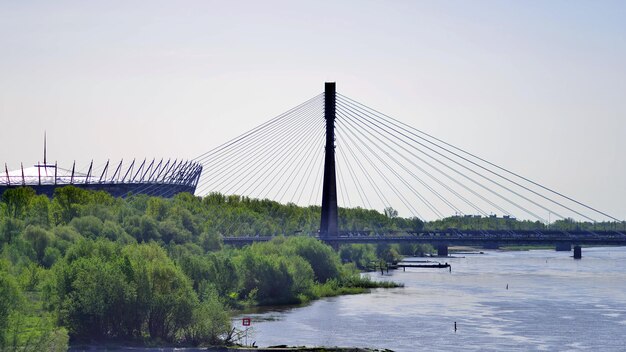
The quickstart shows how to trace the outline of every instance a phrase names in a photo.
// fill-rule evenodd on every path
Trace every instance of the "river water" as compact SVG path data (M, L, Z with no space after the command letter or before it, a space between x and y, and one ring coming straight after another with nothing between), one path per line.
M380 272L367 274L378 280L391 280L405 284L405 288L387 289L375 289L371 293L322 299L303 307L272 309L261 313L247 314L252 320L247 339L250 345L254 340L259 347L281 344L315 346L346 346L384 348L401 351L626 351L626 247L609 248L583 248L583 260L573 260L571 252L557 252L550 250L539 250L515 252L487 251L482 254L463 254L464 258L447 258L443 260L452 264L452 273L445 269L407 268L405 272L400 269L381 276ZM242 328L242 315L234 319L235 326Z

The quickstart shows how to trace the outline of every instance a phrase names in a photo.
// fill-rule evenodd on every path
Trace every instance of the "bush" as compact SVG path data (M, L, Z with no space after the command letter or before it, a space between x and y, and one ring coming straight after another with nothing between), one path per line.
M66 257L53 267L54 279L49 295L53 298L53 306L63 325L67 327L71 336L80 340L100 340L110 338L137 338L148 335L153 339L177 343L194 323L194 318L206 311L215 312L217 308L211 301L202 306L192 288L191 282L167 255L163 249L154 243L148 244L122 246L104 239L96 241L83 240L77 243L68 250Z
M193 345L217 345L222 343L226 335L230 330L231 325L230 316L220 301L218 295L214 290L209 289L202 295L206 297L194 308L191 322L188 327L184 329L185 341Z
M314 279L314 273L308 262L297 256L272 256L262 253L262 245L256 244L243 250L237 266L242 273L242 293L246 296L257 301L261 304L272 304L299 303L301 299L300 295L309 295Z
M48 231L42 227L38 226L29 225L25 230L23 235L24 239L30 243L36 254L36 258L39 263L43 264L43 261L46 249L53 241L53 234Z
M102 221L98 218L92 215L88 215L83 217L75 218L68 224L73 227L79 233L84 237L91 239L95 239L101 236L103 229L104 225Z
M375 246L371 244L348 244L350 245L345 245L340 248L340 256L342 261L347 263L350 262L355 264L357 268L364 270L365 269L369 269L372 265L372 263L377 263L378 259L376 253Z
M291 252L305 259L310 265L314 272L316 281L322 283L326 282L327 280L339 278L341 263L338 255L331 247L314 238L303 236L290 237L285 240L284 246L287 252Z
M0 262L0 351L5 349L7 341L6 337L9 326L9 318L12 312L16 310L18 305L22 299L21 293L15 279L8 274L5 269L8 264Z

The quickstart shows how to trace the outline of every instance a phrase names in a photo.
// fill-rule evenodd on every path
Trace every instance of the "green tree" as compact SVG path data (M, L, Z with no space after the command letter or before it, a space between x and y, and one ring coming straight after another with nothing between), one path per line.
M384 261L388 263L395 263L401 260L401 256L399 253L397 245L392 245L384 243L379 243L376 248L377 257Z
M77 217L72 219L69 223L69 225L75 228L77 232L81 234L85 238L95 239L101 236L103 229L104 225L102 221L98 218L92 215Z
M196 345L220 345L223 341L225 336L230 330L230 316L220 300L218 294L214 291L209 289L207 293L204 294L205 298L194 308L191 322L184 330L184 335L187 342Z
M199 302L189 280L167 255L164 250L154 243L150 244L121 246L120 244L101 239L97 241L81 241L71 246L63 261L54 266L55 279L50 291L54 307L63 324L68 327L70 335L78 339L100 339L114 337L141 336L148 333L152 338L175 343L183 335L184 329L192 323L193 313Z
M174 220L168 219L168 220L160 222L158 231L159 231L161 239L164 243L169 243L172 241L179 244L190 242L192 238L192 234L186 229L178 225Z
M130 237L124 230L121 225L114 221L106 220L103 225L101 232L102 236L112 241L122 240L123 241L128 241L128 237Z
M52 204L52 218L56 224L68 224L73 218L78 216L80 212L81 206L88 203L93 194L94 193L74 186L67 186L63 187L55 188Z
M369 268L372 264L377 262L377 258L375 246L371 244L348 244L350 245L345 245L340 248L340 256L343 262L351 262L355 264L359 269L365 269Z
M5 191L2 195L2 200L6 205L7 215L11 217L16 218L22 219L24 218L29 204L32 198L36 196L35 192L32 188L28 187L18 187L16 188L10 188Z
M37 225L45 228L49 228L51 223L50 218L50 210L51 204L49 198L45 195L40 195L31 198L28 209L27 214L27 224L33 225Z
M191 282L166 254L164 250L154 243L149 244L128 246L124 248L124 252L129 257L135 272L144 272L147 276L147 283L150 288L149 297L140 297L138 291L138 298L145 302L149 310L147 314L147 324L148 332L152 338L158 338L168 341L174 341L178 335L192 320L193 309L197 304L198 300L192 288Z
M314 282L314 273L309 263L301 257L294 255L290 256L280 255L281 248L271 249L272 242L263 244L255 244L242 250L238 260L237 265L242 274L242 294L263 304L296 303L302 301L302 297L307 295ZM267 255L272 251L276 251L277 255Z
M61 254L64 254L69 246L74 243L83 238L76 230L74 227L67 225L60 225L53 228L52 232L53 231L55 239L54 246L60 250Z
M52 233L41 227L38 226L28 225L24 231L24 239L30 243L35 251L37 261L42 265L46 249L53 241L54 238Z
M391 218L396 218L398 215L398 211L391 207L387 207L384 209L384 213L386 217Z
M153 219L145 215L140 218L140 227L139 238L135 238L140 242L147 242L160 239L161 236L158 227L158 223Z
M9 318L12 312L16 310L18 305L21 301L23 299L17 283L13 277L6 271L7 263L3 262L0 262L0 350L4 350L7 344L6 337L9 327Z
M148 198L147 204L146 215L147 215L158 221L162 221L167 217L168 213L169 206L167 201L162 198L154 197Z
M211 228L208 229L208 230L200 235L198 239L198 243L206 252L215 251L222 249L223 245L223 238L218 232Z
M329 246L313 238L305 236L288 237L283 245L289 251L305 259L310 265L314 272L316 281L323 283L330 279L336 279L340 277L341 263L338 254Z
M25 225L24 220L16 219L11 217L7 217L0 221L0 238L1 242L3 242L11 244L19 235L23 230Z

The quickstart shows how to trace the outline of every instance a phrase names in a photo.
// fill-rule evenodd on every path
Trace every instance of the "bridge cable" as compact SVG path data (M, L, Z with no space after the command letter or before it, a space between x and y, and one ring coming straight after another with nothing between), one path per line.
M543 220L541 217L517 203L512 201L513 200L503 197L502 195L487 187L447 164L420 149L417 148L406 141L401 140L406 144L444 166L480 187L494 195L509 203L535 217L535 218ZM492 182L495 182L457 162L445 156L443 157L470 171ZM493 206L506 213L509 212L493 203L472 190L473 194L486 201ZM397 132L392 129L386 130L379 125L377 121L365 120L368 122L383 130L389 134L394 134L391 132ZM499 185L502 187L508 190L505 186ZM517 192L511 191L515 194ZM383 127L387 127L384 124Z
M274 184L266 183L264 187L259 192L259 197L266 197L269 193L281 180L283 176L283 169L291 163L296 153L292 153L289 157L284 153L288 153L292 150L297 150L291 146L297 144L301 137L312 135L311 131L318 129L322 123L319 119L317 120L311 119L311 123L306 126L301 127L300 134L290 133L291 138L286 140L284 145L276 145L277 149L277 153L273 155L270 155L268 159L264 160L261 164L266 166L265 171L261 174L263 175L267 174L266 180L274 180ZM256 185L251 192L252 193L262 184L259 182L254 182ZM271 186L265 195L261 196L270 185ZM249 185L245 192L253 185ZM271 165L266 165L271 162Z
M351 139L350 133L347 133L345 136L354 144L357 149L364 157L368 162L373 169L377 172L379 176L387 185L394 193L406 207L408 210L412 212L414 216L416 215L422 218L418 211L413 207L410 204L402 194L398 192L398 191L380 169L359 146L359 144L355 142ZM348 132L353 132L348 129L347 130Z
M427 161L414 154L396 141L396 139L391 138L380 132L380 130L365 126L368 127L368 133L391 150L395 152L412 165L428 176L440 185L449 191L472 207L479 212L485 215L488 215L483 210L450 187L426 170L421 167L402 153L398 152L379 137L375 136L369 129L372 130L399 148L410 154L448 178L460 185L464 187L469 191L469 189L448 175L438 168ZM457 212L463 213L450 202L448 203ZM415 174L414 177L421 181ZM446 202L445 196L442 201ZM354 121L360 124L360 121ZM503 208L503 212L507 213ZM351 112L349 114L354 116Z
M266 131L268 133L260 134L242 142L241 145L232 149L240 149L236 155L236 157L232 156L227 160L226 165L222 165L218 171L214 176L214 179L207 184L210 185L217 183L225 176L229 176L229 165L239 163L241 154L248 159L252 159L264 151L276 141L278 135L283 135L293 127L290 126L294 125L298 126L306 122L307 113L311 108L307 109L304 109L295 113L288 119L290 122L283 125L276 125ZM203 178L207 178L211 174L210 168ZM254 149L253 153L248 149ZM208 162L205 166L210 165ZM218 156L219 161L220 156Z
M206 168L213 163L220 162L223 158L227 158L227 160L233 160L228 156L237 152L247 154L248 152L246 148L258 149L258 141L264 142L273 141L277 135L281 135L281 132L289 129L291 124L297 123L311 109L316 105L314 105L304 107L293 112L287 116L279 123L269 127L249 138L247 138L234 145L233 147L226 150L221 154L216 153L214 158L207 162L202 163Z
M364 209L374 209L360 181L360 177L357 177L357 172L352 165L350 161L343 149L349 147L342 143L337 145L338 155L338 161L341 160L346 164L353 183L356 185L357 192L359 195L359 197L365 206L368 207ZM380 233L382 230L382 226L380 222L375 219L369 221L369 227L377 229ZM340 128L337 132L338 136L342 134ZM384 201L379 196L379 198L384 207ZM356 159L357 164L360 162ZM349 152L352 153L351 149Z
M311 196L309 199L309 204L313 204L311 202L311 198L315 195L315 202L314 204L319 204L319 197L321 193L321 190L323 178L323 173L324 167L320 167L318 170L315 180L314 187L312 187L312 191ZM324 158L324 153L322 153L322 161ZM316 184L317 186L316 188L315 186Z
M369 144L376 146L391 159L401 168L425 187L434 194L447 205L453 210L457 212L462 212L450 202L442 195L436 190L432 188L429 184L424 181L413 172L391 155L389 151L382 150L382 146L386 147L391 151L395 152L402 157L405 158L401 153L399 153L392 148L387 143L383 141L367 129L368 136L363 133L360 129L359 132L370 142ZM358 125L358 122L349 117L353 114L349 111L343 112L343 109L339 109L345 114L349 121ZM375 138L379 143L374 143L369 136ZM440 217L443 217L443 214L439 211ZM429 201L428 203L432 205ZM410 160L406 160L410 162Z
M440 148L482 169L508 181L538 196L577 214L591 221L595 220L575 210L570 208L563 204L545 196L500 174L462 156L454 152L408 130L401 126L405 126L439 142L477 159L498 169L508 173L534 185L586 208L611 219L615 221L619 221L618 219L603 212L587 205L563 194L520 175L514 172L490 162L484 159L462 149L406 124L389 116L379 112L360 103L342 95L341 96L369 110L376 112L382 117L389 119L396 123L395 125L423 140Z
M240 169L243 169L242 173L239 177L227 182L226 187L228 187L227 193L234 192L246 194L251 194L255 191L248 193L249 188L254 184L259 185L264 181L254 180L249 176L261 171L258 170L267 170L267 166L268 160L276 161L280 152L285 150L287 148L278 148L283 145L281 143L290 142L288 138L285 142L285 136L293 137L293 134L283 134L280 139L274 138L267 140L263 149L259 148L256 152L249 153L248 157L244 161L238 165L236 170L229 172L229 174L233 172L238 173ZM295 130L306 130L301 126L305 127L314 125L315 121L311 119L308 119L299 126L302 127ZM241 191L242 187L245 190Z
M562 197L588 209L617 221L619 220L601 211L591 207L574 199L556 191L540 184L525 177L491 162L478 156L453 145L435 137L429 134L404 123L391 117L366 106L347 97L344 97L370 110L374 111L387 118L394 121L399 124L407 127L431 138L441 143L477 159L496 168L506 172L519 178L536 186ZM446 149L423 137L416 135L418 137L440 148ZM490 170L486 170L501 177L504 177ZM552 199L547 199L554 202ZM592 220L594 219L586 218Z
M345 195L346 191L345 192L344 188L346 185L342 175L339 163L336 163L337 181L337 188L338 188L341 200L342 201L340 205L338 201L338 208L340 209L342 205L346 208L350 207L348 203L346 203L346 199Z
M385 160L372 150L368 144L363 142L359 136L354 133L355 129L349 129L353 136L374 156L399 180L406 186L436 215L440 218L443 217L442 213L438 211L436 207L435 207L418 192L405 181ZM415 213L419 214L415 208L409 205L410 203L404 196L400 196L401 193L393 192L397 195L403 198L407 202L403 202L409 210ZM339 111L339 113L344 119L343 113Z
M301 169L301 164L305 159L306 152L310 153L315 146L315 141L323 140L322 139L324 133L323 128L323 121L320 119L316 125L304 135L302 146L297 146L289 159L285 158L280 169L277 169L276 174L283 175L276 179L276 183L282 184L281 185L273 199L281 200L283 198L278 199L278 196L286 185L285 192L289 190L294 180L293 176L294 172L300 173ZM288 175L288 167L291 167L291 171ZM287 175L286 179L283 182L283 176ZM267 197L270 192L269 190L264 197ZM320 130L317 134L313 132ZM297 139L295 143L299 144Z
M313 129L321 124L321 122L311 119L311 123L307 125L306 129L297 134L293 133L286 142L285 146L278 148L277 153L272 156L272 163L262 174L258 174L250 172L249 174L255 174L256 179L261 178L264 180L261 182L256 182L255 181L256 185L249 185L242 193L247 193L251 186L253 187L250 193L253 194L259 186L269 180L269 176L265 176L268 172L276 171L272 169L277 162L282 162L285 160L280 160L284 153L284 152L290 152L288 147L295 142L297 143L298 139L304 135L307 135ZM262 193L266 189L267 185L261 190Z
M318 135L311 134L311 137L308 142L309 146L306 148L302 146L301 151L296 158L296 160L300 161L300 164L293 167L291 172L288 176L289 183L284 183L278 191L275 197L281 202L287 192L291 187L296 179L304 180L304 174L302 177L298 177L302 171L308 169L303 165L306 165L309 159L314 153L315 147L317 147L316 142L323 141L324 130L320 129ZM291 198L292 200L294 196L298 189L297 187ZM283 188L285 188L285 190L279 198L279 194L280 194ZM286 185L288 187L283 187Z
M231 157L227 164L222 166L215 175L213 180L206 184L204 188L213 185L221 183L224 177L231 176L233 173L238 174L242 168L248 168L252 165L248 164L254 159L258 163L262 155L267 152L270 148L275 147L276 140L284 137L288 131L292 129L291 125L300 126L310 122L307 118L308 110L299 112L294 120L289 124L280 127L274 131L272 135L263 135L258 143L253 143L257 141L255 140L251 143L248 149L242 149L238 155L237 158ZM207 173L205 177L207 177L212 174ZM228 184L236 179L228 181ZM249 149L255 149L252 151ZM228 165L233 165L232 167Z
M289 116L290 113L299 109L321 98L324 94L320 94L287 111L242 134L210 150L191 160L193 162L197 162L201 164L206 158L212 154L216 153L225 149L241 140L246 138L282 120L285 116ZM138 192L146 192L159 189L166 189L168 185L156 184L151 185L147 185L135 191ZM130 191L126 196L130 195ZM161 195L166 191L164 190Z
M352 181L356 186L357 192L363 204L369 209L373 209L369 201L358 178L355 177L355 173L349 161L346 157L342 147L339 145L337 146L338 156L339 156L338 160L343 160L346 165Z
M309 165L306 167L305 172L306 178L302 177L299 181L295 189L300 189L300 193L298 195L297 199L295 200L295 204L300 204L300 200L303 194L307 184L310 177L314 172L314 170L318 170L322 168L323 152L323 148L320 148L312 151L310 156ZM290 201L293 202L295 196L295 192ZM310 188L314 189L315 185ZM316 160L320 161L316 163ZM316 166L317 164L317 168L313 168Z
M356 130L366 139L370 142L369 144L376 146L383 153L407 173L414 178L434 194L438 197L447 205L452 209L457 211L461 211L453 205L438 192L431 187L420 178L414 173L396 159L390 152L382 149L380 145L373 143L372 139L367 135L364 134L362 130ZM415 194L418 198L430 208L435 210L433 212L441 219L444 215L429 201L418 191L395 172L394 169L394 174ZM351 124L355 122L350 119L347 120L351 122L350 125L354 127L356 126ZM381 161L385 162L381 157L377 156Z
M391 207L390 203L378 186L376 182L374 182L368 172L364 170L363 164L356 155L356 154L352 149L348 143L341 144L346 147L346 149L353 159L363 175L364 175L370 186L372 188L383 205L383 207ZM346 160L350 160L347 157ZM348 140L345 141L348 142Z
M198 162L206 155L211 154L229 147L230 146L267 127L279 121L286 116L289 116L292 112L297 110L323 97L323 92L288 110L265 122L258 126L253 128L230 140L208 151L191 160Z
M383 123L384 126L410 140L422 146L440 156L456 164L461 167L486 180L499 186L504 189L533 204L562 218L564 218L563 216L556 212L543 206L511 189L503 185L496 181L492 180L470 168L447 156L410 137L394 128L388 126ZM529 214L540 220L545 221L541 216L537 215L504 197L498 193L478 183L472 179L467 178L491 193L525 211ZM378 125L381 121L373 121L374 124ZM423 151L412 146L412 147L421 152L424 153ZM435 157L434 160L438 160Z
M381 130L395 137L394 134L381 128L376 129L376 128L365 125L366 127L379 134L386 139L430 167L469 192L506 214L510 214L509 212L485 198L481 195L449 175L434 165L410 151L397 142L397 138L391 138L381 132ZM432 178L445 188L449 189L453 193L457 194L461 199L466 201L471 206L480 212L486 214L485 212L461 195L446 185L427 171L408 159L403 154L399 153L403 158L426 174ZM468 178L457 170L445 164L439 160L423 152L422 153L460 175ZM403 142L413 148L415 147L404 141Z
M307 106L307 109L301 109L288 116L281 122L268 127L263 131L240 141L228 150L213 155L213 160L204 163L205 173L201 179L200 194L209 187L217 185L223 182L224 177L229 177L233 174L237 174L244 163L241 161L242 157L249 159L258 155L266 150L271 143L276 139L276 135L284 131L288 131L293 125L304 123L305 120L304 115L311 108ZM218 169L209 167L212 163L216 163L224 158L228 158L220 164ZM253 152L249 151L253 148Z

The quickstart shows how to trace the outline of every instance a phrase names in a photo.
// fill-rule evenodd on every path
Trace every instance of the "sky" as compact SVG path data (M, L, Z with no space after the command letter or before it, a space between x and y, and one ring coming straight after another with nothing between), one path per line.
M626 1L136 1L0 1L0 162L13 169L42 160L44 130L47 134L48 159L62 165L100 163L112 160L152 157L193 158L322 92L324 81L335 81L339 92L420 129L622 219L626 219L626 163L622 154L626 145Z

